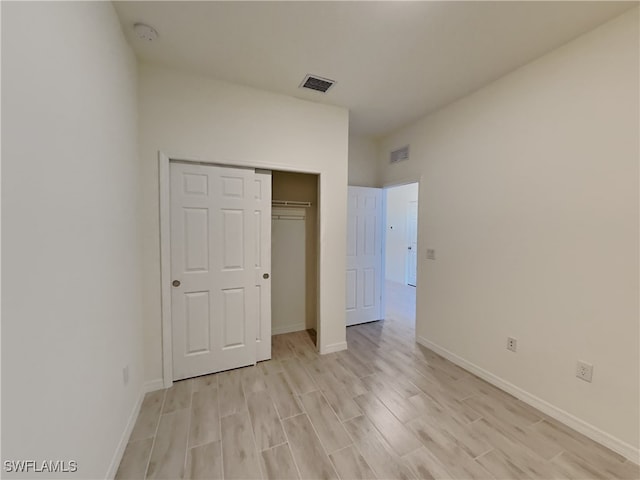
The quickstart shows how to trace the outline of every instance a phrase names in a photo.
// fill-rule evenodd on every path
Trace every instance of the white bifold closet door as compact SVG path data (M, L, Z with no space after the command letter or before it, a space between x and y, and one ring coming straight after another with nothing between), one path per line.
M347 326L382 319L383 315L382 308L382 262L383 208L382 204L383 194L382 189L365 187L348 186L348 193L347 254L346 287Z
M305 300L306 290L305 212L305 208L281 208L273 207L272 212L272 330L273 334L279 334L305 330L306 326L306 304Z
M171 259L172 293L171 297L173 372L174 380L255 364L258 358L258 351L268 344L270 357L270 333L265 331L267 318L270 328L270 308L261 292L268 288L269 279L262 276L268 273L270 254L263 250L262 234L259 230L260 219L270 219L270 197L267 202L259 200L270 193L270 184L267 192L264 179L251 169L171 162Z

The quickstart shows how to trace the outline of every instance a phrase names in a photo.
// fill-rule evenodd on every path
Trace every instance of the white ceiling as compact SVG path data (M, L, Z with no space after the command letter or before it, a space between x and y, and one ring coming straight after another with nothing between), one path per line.
M449 1L417 2L388 1L380 2L351 1L317 2L186 2L143 1L139 2L114 2L127 38L141 61L203 74L215 78L314 101L347 107L350 111L350 130L357 134L378 135L387 133L469 93L635 6L637 2L453 2ZM338 81L327 94L300 89L299 85L307 72ZM148 23L158 31L159 39L150 43L138 39L132 31L134 22Z

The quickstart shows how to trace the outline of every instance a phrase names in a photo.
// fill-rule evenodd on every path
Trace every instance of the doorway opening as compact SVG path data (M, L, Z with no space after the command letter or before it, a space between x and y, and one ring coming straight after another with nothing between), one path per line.
M272 221L271 264L272 272L271 295L272 317L272 336L295 332L305 332L317 346L318 265L318 175L274 170L272 174Z
M385 252L384 256L385 270L384 286L385 292L385 319L393 318L413 328L415 327L416 309L417 265L418 253L417 245L418 201L419 185L417 182L385 188Z

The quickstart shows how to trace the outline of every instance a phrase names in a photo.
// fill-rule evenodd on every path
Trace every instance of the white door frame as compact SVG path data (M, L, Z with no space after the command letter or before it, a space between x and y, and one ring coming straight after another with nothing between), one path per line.
M383 184L383 220L385 227L387 222L387 190L390 188L416 183L418 184L418 189L417 208L418 212L417 219L417 240L416 281L416 292L420 282L420 278L419 268L421 247L420 238L420 200L422 193L422 176L410 176L403 179L391 182L387 182ZM383 282L386 282L386 229L382 239L383 249L383 264L382 268ZM382 311L384 315L386 311L386 288L382 287ZM419 296L416 294L416 307L415 318L418 318Z
M289 171L319 175L319 184L322 179L322 172L294 169L288 166L277 165L255 162L248 163L238 162L230 164L204 159L191 159L175 155L168 155L158 150L159 209L160 259L162 343L163 387L168 388L173 385L172 343L171 292L171 270L170 215L170 161L176 161L227 166L238 168L250 168L270 170ZM320 312L320 302L317 301L317 335L316 350L320 351L323 344L322 339L322 330ZM320 274L320 262L322 252L318 249L318 271ZM321 215L319 200L317 209L318 223ZM320 299L320 285L318 281L318 299ZM318 232L318 242L322 232Z
M411 204L415 203L416 217L416 229L415 233L416 241L416 251L414 252L415 256L415 263L416 277L413 282L417 284L417 263L418 259L417 242L417 236L418 232L417 230L418 200L414 201L409 201L407 207L406 216L407 221L406 236L408 245L411 241L411 237L409 234L409 221L408 223L410 208L411 210ZM410 278L409 273L411 270L411 265L410 256L407 249L406 255L405 282L408 286L409 285L416 287L416 285L414 285L409 282ZM418 195L419 193L419 186L418 188ZM412 248L411 244L408 246Z

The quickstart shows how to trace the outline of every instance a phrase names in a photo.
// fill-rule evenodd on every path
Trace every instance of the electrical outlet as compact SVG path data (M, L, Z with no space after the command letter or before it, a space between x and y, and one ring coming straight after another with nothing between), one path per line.
M123 381L124 385L127 385L129 380L129 366L127 365L122 369Z
M517 350L517 339L516 339L512 337L508 337L507 342L507 349L513 352L516 352Z
M576 371L576 377L587 382L591 383L593 374L593 365L584 362L578 361Z
M434 260L436 259L435 254L435 249L427 249L426 256L428 260Z

